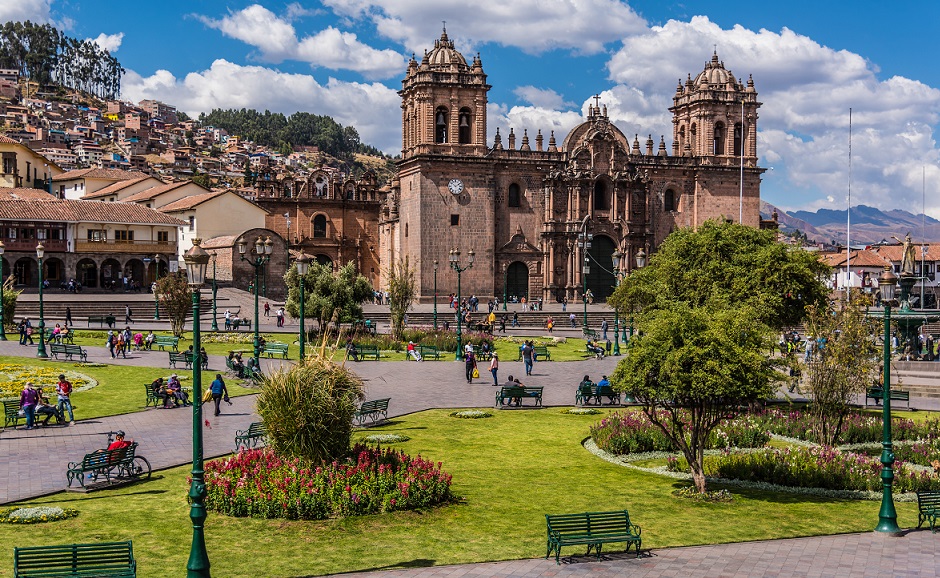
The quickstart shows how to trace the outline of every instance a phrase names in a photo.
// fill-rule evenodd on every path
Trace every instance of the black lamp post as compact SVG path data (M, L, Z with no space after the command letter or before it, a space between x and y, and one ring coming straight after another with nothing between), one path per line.
M504 297L502 307L503 311L507 311L508 295L508 277L509 263L504 264Z
M437 315L437 276L439 264L437 260L433 260L434 293L433 316L433 326L436 332L438 328Z
M457 350L454 358L458 361L462 359L462 332L461 328L462 324L461 293L461 273L473 267L475 252L471 249L468 253L468 264L465 268L460 266L460 259L461 251L455 247L449 253L449 260L451 268L456 271L458 276L457 295L458 310L457 323Z
M212 316L211 329L214 333L218 331L217 312L217 292L216 273L217 269L216 267L217 253L213 252L211 255L212 269L213 273L212 284Z
M647 256L643 248L640 248L636 254L636 264L638 269L642 268L646 265ZM633 325L634 319L631 311L631 315L629 325L629 333L630 339L632 339L634 330L633 329ZM626 334L626 326L624 329L623 341L625 345L629 342Z
M301 251L301 255L297 258L295 262L299 278L299 312L300 318L299 339L300 361L303 362L305 358L305 277L309 269L311 258Z
M44 247L40 241L36 248L36 253L38 258L39 280L39 341L37 353L37 358L48 358L45 345L45 336L44 332L45 326L44 321L43 298L43 263Z
M583 311L583 326L585 330L588 328L587 309L587 286L586 288L587 277L590 272L590 260L589 251L593 237L592 233L581 232L578 236L578 247L582 249L582 253L584 257L582 268L582 289Z
M203 451L201 363L194 357L193 366L193 395L192 399L193 455L192 478L189 494L191 503L190 514L193 530L191 549L187 567L187 578L210 578L210 566L205 541L204 525L207 516L205 502L207 493L204 480ZM193 323L193 346L194 356L198 356L201 348L200 325L200 289L204 283L209 254L200 245L201 239L193 239L193 247L183 255L189 284L192 291Z
M253 346L255 363L256 367L260 367L260 337L258 323L259 325L259 275L265 263L268 262L273 251L273 243L269 236L266 241L259 236L255 242L254 247L254 255L250 258L246 257L247 249L247 242L243 239L239 239L237 246L241 260L247 261L255 270L254 313L254 342Z
M612 260L613 270L615 277L615 287L619 287L620 282L621 280L622 272L620 268L620 263L623 255L617 248L612 255ZM615 306L615 326L614 335L615 337L613 349L613 355L617 356L621 354L620 347L620 339L619 334L620 330L619 321L619 308Z
M155 307L154 320L160 320L159 307L159 302L158 295L156 289L156 285L154 285L154 293ZM159 272L160 256L156 255L154 260L155 268L154 279L155 283L159 277Z
M895 460L891 436L890 385L890 330L891 306L894 301L896 287L898 283L898 278L892 271L890 265L886 265L884 270L879 279L879 285L884 311L883 368L882 399L883 415L883 447L881 457L881 462L883 466L881 476L883 487L882 501L879 516L879 521L875 531L899 536L900 530L897 524L897 516L892 495L892 487L894 478L893 467Z
M5 280L3 274L3 256L5 249L4 244L0 240L0 341L6 341L7 339L5 332L4 321L3 298L3 287Z

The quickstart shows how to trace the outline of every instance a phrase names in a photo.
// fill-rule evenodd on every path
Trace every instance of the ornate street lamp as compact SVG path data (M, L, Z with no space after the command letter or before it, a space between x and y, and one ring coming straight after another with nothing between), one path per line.
M583 311L583 326L585 330L588 328L587 309L587 286L586 288L587 277L590 273L590 257L589 252L593 237L592 233L581 232L578 236L578 246L582 251L584 258L582 268L582 289Z
M507 311L508 295L508 278L509 262L504 265L504 297L502 307L503 311Z
M612 255L612 260L613 270L615 277L615 288L619 287L622 275L620 264L623 255L617 248ZM615 337L613 349L613 355L617 356L621 354L620 349L620 341L619 334L620 330L619 321L619 308L615 306L615 326L614 335Z
M204 526L207 515L205 505L207 492L205 487L203 461L202 400L201 382L202 366L200 355L201 346L200 325L200 289L204 283L209 255L200 245L201 239L193 239L193 246L183 257L186 267L188 282L192 292L193 322L193 385L192 410L193 455L192 478L189 496L191 502L190 513L193 529L193 535L190 554L187 566L187 578L210 577L210 564L206 548Z
M874 531L897 535L901 534L897 523L897 516L892 495L892 488L894 476L893 466L895 459L891 437L890 382L890 329L891 309L895 296L895 289L898 283L898 278L892 271L890 265L886 265L884 270L879 279L879 285L884 311L883 368L882 399L883 415L883 447L881 457L881 462L883 466L881 476L883 487L883 492L878 524Z
M295 262L299 278L299 287L300 295L299 300L300 318L299 341L300 359L302 363L305 357L305 276L310 268L311 257L302 252L301 255L297 258Z
M4 326L3 295L3 286L5 280L3 274L3 256L5 249L4 244L0 240L0 341L6 341L7 339Z
M159 302L158 295L156 289L156 285L154 285L154 292L155 307L154 320L160 320L159 307ZM159 272L160 256L156 254L154 261L155 266L154 281L155 282L159 279Z
M253 348L256 367L260 367L260 337L258 323L259 325L259 293L258 289L259 285L259 274L265 263L270 260L270 256L273 252L273 243L269 236L266 241L259 236L255 242L254 247L254 256L250 258L246 257L247 251L247 242L243 239L239 239L237 246L241 260L247 261L255 270L254 313L254 343Z
M36 248L36 253L38 258L39 270L39 332L39 343L37 353L37 358L48 358L45 345L45 336L44 332L45 326L44 321L43 298L43 263L44 247L40 241Z
M433 260L434 294L433 317L433 326L436 331L438 329L437 316L437 276L439 264L437 260Z
M646 263L647 256L643 248L640 248L636 254L636 263L638 270L644 267ZM633 315L631 310L631 314L629 328L629 334L631 340L634 333L633 327L634 321ZM628 343L628 339L626 335L624 335L623 340L625 344Z
M217 312L217 288L216 277L217 253L213 252L211 255L212 270L213 274L212 283L212 318L211 329L214 333L218 331Z
M475 252L471 249L468 253L468 264L465 268L460 266L460 257L461 253L459 249L455 248L449 252L449 260L451 268L456 271L458 276L457 295L458 312L457 319L457 350L454 358L458 361L462 359L462 332L461 328L462 324L461 295L461 273L473 267Z

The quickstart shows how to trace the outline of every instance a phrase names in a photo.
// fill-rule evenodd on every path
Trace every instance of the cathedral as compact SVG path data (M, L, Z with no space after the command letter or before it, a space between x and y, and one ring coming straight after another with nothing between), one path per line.
M586 289L601 302L614 290L616 274L633 270L639 250L649 254L677 227L695 227L710 219L728 219L758 228L761 170L757 155L758 100L753 80L737 80L715 53L696 76L680 81L672 98L673 132L670 146L664 138L630 139L608 119L607 109L596 96L583 122L566 135L544 134L536 127L497 127L492 143L487 144L487 79L479 54L468 62L444 31L420 60L410 59L400 92L402 115L402 155L397 175L378 215L379 261L384 266L407 256L416 267L419 293L426 301L434 295L435 276L440 294L456 290L456 274L449 268L449 252L455 248L461 250L461 266L467 266L469 250L475 253L474 265L461 275L462 294L485 298L506 295L546 301L580 301ZM618 250L624 256L615 272L612 255Z

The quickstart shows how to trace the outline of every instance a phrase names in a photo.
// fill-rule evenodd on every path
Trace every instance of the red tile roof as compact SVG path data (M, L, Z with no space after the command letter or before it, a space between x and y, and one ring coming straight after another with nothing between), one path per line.
M873 267L882 268L887 262L883 257L869 250L857 250L852 252L850 267ZM845 266L846 258L845 252L837 253L824 253L819 256L825 263L834 268Z
M181 181L173 182L147 189L130 196L124 199L125 202L138 202L151 200L160 195L186 185L193 184L192 181L185 180Z
M213 191L202 194L191 195L163 206L159 210L166 212L172 212L188 210L198 205L218 197L227 193L227 191Z
M116 203L96 201L54 199L42 202L22 200L6 200L0 204L0 220L24 220L62 222L85 222L139 224L157 224L181 226L186 222L155 210L131 203Z
M0 143L15 144L21 144L20 142L5 135L0 135Z
M32 188L16 188L0 187L0 200L24 200L41 201L58 200L52 195L45 190Z
M145 175L141 177L118 181L104 188L91 193L86 194L82 197L82 200L91 200L100 198L115 194L127 187L131 186L152 177Z
M139 171L132 171L116 169L87 168L89 169L77 169L53 176L53 181L66 181L81 178L92 179L90 178L119 181L138 178L147 175Z
M903 245L885 245L871 249L884 258L894 262L898 262L902 261ZM940 243L925 243L929 251L924 258L925 261L940 261ZM915 255L920 261L922 251L920 242L914 245Z

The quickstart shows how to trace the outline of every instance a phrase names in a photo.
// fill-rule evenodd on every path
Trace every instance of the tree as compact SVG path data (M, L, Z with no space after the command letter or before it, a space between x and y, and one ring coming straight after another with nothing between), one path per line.
M868 304L864 295L856 292L850 303L841 300L838 308L830 306L824 308L810 307L807 318L807 347L812 347L811 338L825 345L814 352L805 370L806 382L812 393L813 402L808 408L812 423L812 433L817 443L833 446L838 444L845 418L849 413L849 400L857 394L862 393L878 378L880 350L871 337L877 330L876 324L864 314Z
M336 314L337 322L351 322L362 318L362 303L373 297L373 289L368 280L357 272L354 262L350 262L334 273L331 266L312 262L305 277L305 317L316 319L321 330ZM288 298L286 304L286 310L292 317L299 318L299 277L295 267L291 267L285 275L285 280L288 290Z
M184 326L187 315L192 311L192 292L188 284L185 273L178 272L167 275L157 280L156 290L161 304L165 313L170 320L172 333L177 337L182 337L184 330Z
M22 291L14 290L15 279L15 275L9 274L5 279L0 279L3 285L3 319L1 320L5 327L12 327L14 323L17 300Z
M810 253L775 241L775 233L741 225L709 221L696 230L688 228L673 232L650 260L650 266L632 272L607 301L621 310L660 308L677 301L696 307L712 303L753 307L762 322L775 329L799 324L805 315L805 308L810 305L824 306L828 299L828 291L820 279L829 275L829 268Z
M390 266L388 283L390 315L391 319L391 331L394 339L400 339L404 328L404 319L414 300L416 293L416 287L414 267L410 264L408 256L396 261Z
M353 419L358 401L364 398L362 381L355 373L324 358L312 358L286 370L278 370L263 380L261 392L257 399L257 410L265 426L267 443L278 456L299 457L321 462L328 462L345 457L349 453Z
M706 307L691 307L681 303L670 309L657 309L646 314L641 323L641 334L631 340L631 347L612 375L611 381L615 388L636 399L651 422L660 428L686 458L691 470L695 486L699 492L705 492L704 451L709 435L716 426L735 415L737 408L771 394L773 381L779 376L770 360L764 355L766 330L751 307L713 309Z
M648 267L633 272L607 301L623 310L641 310L638 323L640 333L612 377L614 387L638 399L652 422L660 427L687 459L698 491L705 491L703 463L705 444L711 431L722 421L733 416L741 406L772 393L771 383L784 377L775 368L776 361L765 356L773 328L800 323L808 306L826 303L827 291L820 280L828 269L812 255L776 242L773 233L735 224L708 222L696 230L682 229L670 235L651 259Z

